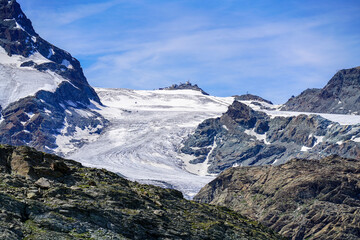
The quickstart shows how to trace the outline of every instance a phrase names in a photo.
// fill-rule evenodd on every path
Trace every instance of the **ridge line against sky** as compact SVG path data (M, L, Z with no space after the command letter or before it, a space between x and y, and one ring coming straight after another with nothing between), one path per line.
M55 45L68 51L80 60L90 84L97 87L129 88L134 89L154 89L189 80L197 84L212 95L221 96L249 93L259 95L276 103L283 103L292 95L297 95L306 88L323 87L338 70L360 66L360 24L360 1L258 1L210 0L206 1L188 0L175 1L145 0L79 0L75 1L18 0L27 16L32 20L35 30L45 39Z

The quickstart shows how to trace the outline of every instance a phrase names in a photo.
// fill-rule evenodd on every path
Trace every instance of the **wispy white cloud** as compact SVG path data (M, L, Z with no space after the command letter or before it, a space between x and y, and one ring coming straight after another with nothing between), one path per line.
M89 2L85 3L82 1L76 2L78 1L73 2L70 4L60 4L52 8L51 9L52 5L41 4L43 0L32 0L32 5L27 5L30 4L28 0L23 4L29 7L29 11L35 20L40 21L46 21L41 24L47 25L48 28L61 27L61 26L70 24L78 20L93 16L101 13L110 9L115 6L125 2L128 0L110 0L95 2ZM23 1L20 1L21 4Z
M139 88L151 89L190 79L197 83L212 94L221 95L241 94L247 91L265 96L276 102L282 102L292 95L298 93L306 87L322 87L336 70L359 65L360 57L356 54L360 49L360 34L341 29L354 20L353 10L332 7L331 11L312 12L301 5L303 9L312 13L298 15L288 11L280 16L262 14L258 11L231 11L233 1L226 1L221 10L217 9L210 13L185 7L177 1L156 1L150 4L146 1L139 0L134 3L122 1L109 1L86 5L77 5L65 12L48 12L50 24L41 23L40 30L46 38L64 48L80 58L91 62L86 64L85 72L90 82L97 86ZM89 24L76 24L83 19L89 19ZM142 9L128 14L127 9ZM127 15L119 19L116 16ZM108 20L101 23L103 17ZM38 20L45 16L40 14ZM223 14L226 9L227 16Z
M64 12L59 12L54 16L58 21L61 24L69 24L77 20L92 16L93 15L100 13L109 9L121 3L122 1L117 0L113 0L113 1L104 2L100 3L87 4L75 5L70 11Z
M284 80L283 76L299 68L307 68L310 72L314 69L333 68L337 66L341 60L346 58L346 52L340 38L334 40L325 34L321 34L316 31L325 22L301 19L296 21L265 23L250 27L219 28L191 31L185 31L181 34L160 39L152 39L154 41L133 43L129 45L120 42L123 51L119 54L111 54L100 57L95 64L85 70L94 82L104 83L103 79L108 79L110 86L116 80L119 86L124 86L132 88L152 88L191 78L207 88L221 81L233 90L243 91L245 84L253 84L257 89L266 88L261 82L270 76L280 79L275 80L277 87L294 82L309 83L315 85L328 79L310 76L306 78L298 76L304 74L300 73Z

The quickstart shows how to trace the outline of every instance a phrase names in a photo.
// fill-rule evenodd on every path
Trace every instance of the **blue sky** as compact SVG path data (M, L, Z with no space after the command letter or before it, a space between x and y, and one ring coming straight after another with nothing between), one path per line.
M360 0L326 1L256 0L250 1L236 0L75 0L50 1L46 0L18 0L27 16L31 19L36 30L42 37L55 45L68 51L80 61L90 84L97 87L112 87L138 89L154 89L189 80L197 84L212 95L221 96L249 93L259 95L276 103L283 103L292 95L296 95L307 88L323 87L338 70L360 66Z

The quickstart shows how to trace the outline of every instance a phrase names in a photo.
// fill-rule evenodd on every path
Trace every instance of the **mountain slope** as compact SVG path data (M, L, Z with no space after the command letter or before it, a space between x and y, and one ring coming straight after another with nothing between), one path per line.
M286 236L296 240L305 239L360 239L360 170L360 161L353 159L344 159L336 156L332 156L319 160L301 160L295 159L279 166L243 167L230 168L221 173L218 177L207 185L195 196L194 200L200 202L226 206L238 211L248 217L259 221Z
M360 158L360 117L323 114L322 116L290 112L281 112L274 110L268 110L268 104L263 102L252 103L248 101L241 102L235 101L221 117L206 120L199 125L193 134L186 139L181 150L183 158L188 160L193 166L204 165L208 173L218 173L230 167L240 165L245 166L250 165L281 164L292 158L299 157L319 159L324 156L338 154L344 157L355 158ZM339 124L345 117L346 123L357 124L353 125ZM253 111L255 107L259 111ZM263 104L265 107L258 106Z
M323 89L307 89L299 95L288 100L280 110L289 111L309 112L318 113L325 113L348 114L353 114L360 115L360 97L359 93L360 87L360 67L347 69L338 71Z
M225 208L210 206L184 200L180 192L147 185L143 185L125 180L117 175L106 170L86 168L74 161L62 159L56 156L39 152L27 147L13 147L0 145L0 224L0 239L7 239L175 239L282 239L279 235L255 222L247 219L236 213Z
M57 147L54 136L59 134L72 135L75 129L64 128L69 124L80 129L90 128L99 131L106 125L106 121L89 107L92 102L100 104L100 100L95 92L89 85L83 73L80 63L67 52L58 48L44 40L35 32L30 21L22 11L19 4L14 0L0 0L0 89L1 93L0 102L1 117L0 122L0 142L16 145L29 145L48 152L53 152ZM86 111L91 117L80 114L76 110Z

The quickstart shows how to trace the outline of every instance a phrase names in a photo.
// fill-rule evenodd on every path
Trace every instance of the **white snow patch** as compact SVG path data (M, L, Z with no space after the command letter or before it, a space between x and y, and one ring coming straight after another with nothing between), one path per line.
M336 142L337 145L340 145L344 143L345 142L341 140L341 141Z
M31 112L25 114L29 117L30 121L35 114Z
M66 66L68 69L73 69L73 67L69 61L65 59L64 58L61 64L62 65Z
M259 110L263 112L264 112L270 116L271 118L280 117L286 117L297 116L301 114L310 115L319 115L324 118L330 120L330 121L339 123L341 125L352 125L359 124L360 122L360 115L355 115L335 114L316 113L302 112L292 112L288 111L268 110Z
M99 134L95 133L104 126L98 125L96 128L86 127L82 129L76 126L74 132L70 134L68 134L68 127L70 126L67 120L67 118L65 118L64 122L64 126L61 130L60 133L61 134L56 137L56 143L58 147L55 151L59 152L60 148L63 154L68 154L75 151L77 148L74 143L81 141L81 142L90 143L95 141L99 138Z
M23 27L16 21L15 22L16 24L15 29L21 29L21 30L25 31Z
M268 109L273 109L278 110L284 105L275 105L267 103L262 101L252 100L242 100L238 102L245 104L253 109L253 110L258 111L264 111L263 109L267 108Z
M311 149L310 147L302 146L301 150L299 150L305 152Z
M33 95L40 90L54 92L60 83L66 80L59 75L50 71L42 72L30 67L20 67L21 64L30 60L38 64L50 61L37 52L26 58L19 55L8 56L5 50L1 46L0 48L0 103L4 110L11 102L14 102L24 97Z
M323 142L324 136L314 136L316 139L316 141L313 147L317 145L318 145L318 144Z
M258 141L262 141L266 144L268 144L266 145L270 144L266 139L266 133L264 134L259 134L255 132L254 128L250 129L248 129L244 131L247 135L254 136Z
M235 167L242 166L237 163L235 163L231 166L234 167Z
M360 142L360 137L354 136L350 139L355 142Z
M275 159L275 161L271 164L273 165L277 164L278 161L279 163L279 159Z
M213 144L211 147L211 149L206 158L204 162L195 164L191 164L189 161L193 159L187 158L188 161L184 161L185 165L185 169L190 172L196 174L200 176L206 176L210 175L208 172L208 167L210 166L209 161L209 157L217 146L216 140L216 136L213 143Z
M51 56L55 55L55 50L54 52L53 48L49 48L49 53L47 57L48 58L53 57Z
M222 125L222 126L226 131L230 131L229 130L226 125Z

